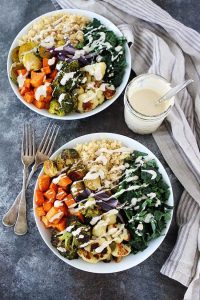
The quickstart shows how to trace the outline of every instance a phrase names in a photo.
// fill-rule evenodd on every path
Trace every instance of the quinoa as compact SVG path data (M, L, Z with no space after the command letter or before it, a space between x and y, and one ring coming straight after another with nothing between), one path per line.
M100 175L102 187L109 188L113 187L118 181L123 172L126 167L123 161L131 154L132 150L128 148L123 146L119 141L107 139L102 140L98 140L92 141L88 143L82 144L77 144L76 148L84 164L87 168L89 172L95 173L99 173ZM109 150L116 150L120 150L115 152L109 153Z
M88 17L83 16L70 14L66 13L59 13L52 16L48 16L42 17L36 22L32 25L28 31L19 41L19 45L29 42L34 42L39 45L44 39L50 36L54 38L57 46L62 45L68 37L73 46L76 46L78 42L83 42L83 29L89 21Z

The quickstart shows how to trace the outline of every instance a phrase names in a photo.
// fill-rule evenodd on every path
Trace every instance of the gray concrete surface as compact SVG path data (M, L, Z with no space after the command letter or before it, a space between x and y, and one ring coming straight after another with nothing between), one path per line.
M127 271L108 275L96 275L77 270L64 263L51 253L40 236L34 220L32 206L32 198L35 176L27 193L28 205L28 215L29 231L27 235L20 237L14 235L13 230L0 226L0 300L21 299L46 299L89 300L103 299L116 300L120 299L147 300L178 300L183 298L185 288L176 282L160 274L160 269L173 247L177 237L177 227L174 220L166 239L157 251L147 260L138 266ZM30 21L41 14L55 9L49 0L0 0L0 9L1 13L0 24L0 47L1 51L0 84L1 97L0 104L1 115L0 120L0 183L0 219L11 204L21 187L22 181L20 155L20 142L22 125L25 121L32 123L36 129L38 141L50 120L40 116L26 108L15 96L9 85L6 72L6 63L8 50L16 34ZM176 205L183 189L164 161L162 156L152 137L133 134L125 125L123 117L123 105L122 96L112 106L105 111L93 117L84 120L67 122L56 122L61 128L56 147L57 148L66 142L80 135L99 131L120 133L133 138L144 144L158 156L166 168L172 182ZM174 0L169 1L157 0L155 2L187 25L199 30L198 15L200 8L200 2L196 0ZM110 266L105 264L105 268Z

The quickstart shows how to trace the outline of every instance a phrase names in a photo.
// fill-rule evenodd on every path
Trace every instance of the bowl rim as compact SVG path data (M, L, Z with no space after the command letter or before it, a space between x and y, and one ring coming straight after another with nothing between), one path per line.
M155 154L151 151L143 144L131 138L124 135L114 133L102 132L97 133L93 133L80 136L71 140L64 144L60 147L51 155L51 159L55 158L61 151L67 147L73 147L80 143L85 143L93 140L106 139L110 139L119 141L126 145L129 144L128 148L132 143L132 148L137 150L137 147L139 147L141 151L148 153L150 157L155 159L157 163L159 168L159 172L163 175L164 181L169 185L170 195L168 201L169 205L173 206L171 213L171 217L166 226L161 236L151 241L146 249L140 252L135 255L131 254L126 257L119 263L111 262L108 264L106 266L111 266L111 268L105 268L105 262L99 262L96 264L91 264L80 259L73 260L69 260L60 255L56 248L54 248L44 235L44 232L48 232L50 238L50 230L46 229L40 219L36 214L35 209L34 195L38 186L38 180L39 176L43 174L43 167L38 175L35 184L33 198L33 211L36 225L41 236L43 240L51 251L59 258L63 261L69 265L74 267L77 269L88 272L95 273L105 274L110 273L114 273L126 270L136 266L144 261L154 253L160 246L164 240L169 230L172 221L174 209L174 199L172 187L169 177L165 169L160 161ZM132 264L128 263L122 263L129 257L135 258L138 254L140 259L136 259L136 262L132 261ZM152 250L150 251L151 246Z
M18 39L27 32L31 25L33 24L41 18L47 16L49 16L64 12L74 14L78 14L90 17L99 19L105 26L109 28L113 31L119 36L123 36L123 35L119 28L107 18L91 11L88 11L80 9L61 9L59 10L55 10L41 15L31 21L25 26L19 32L14 39L10 47L7 58L7 74L10 85L16 97L27 107L31 110L45 117L64 121L69 120L74 120L83 119L94 115L102 111L108 107L117 100L124 90L128 82L130 76L131 68L131 55L129 47L127 42L125 43L126 59L127 66L126 66L124 75L121 83L119 87L117 87L117 91L113 98L109 100L104 101L101 105L97 106L94 110L88 112L82 113L78 113L74 112L62 117L55 115L51 114L45 109L38 109L32 104L27 103L20 94L17 85L11 80L10 75L10 68L12 63L11 60L11 53L13 48L17 46Z

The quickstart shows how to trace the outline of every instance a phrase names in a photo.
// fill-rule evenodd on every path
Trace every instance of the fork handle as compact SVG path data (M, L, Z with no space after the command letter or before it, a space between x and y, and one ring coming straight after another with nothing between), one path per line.
M21 194L21 198L19 204L18 214L16 222L14 229L14 232L18 235L22 235L26 234L28 228L27 224L26 209L26 198L25 194L26 188L26 181L28 168L25 166L24 165L23 174L23 184Z

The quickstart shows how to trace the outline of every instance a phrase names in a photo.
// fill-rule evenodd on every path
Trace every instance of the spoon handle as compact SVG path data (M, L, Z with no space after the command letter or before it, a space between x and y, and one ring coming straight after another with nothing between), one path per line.
M164 95L158 100L158 103L162 103L161 102L169 99L173 97L174 96L188 85L194 81L192 79L188 79L190 80L187 80L173 88L172 88Z

